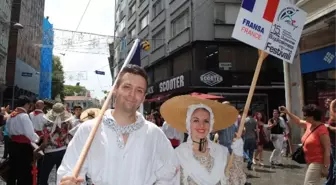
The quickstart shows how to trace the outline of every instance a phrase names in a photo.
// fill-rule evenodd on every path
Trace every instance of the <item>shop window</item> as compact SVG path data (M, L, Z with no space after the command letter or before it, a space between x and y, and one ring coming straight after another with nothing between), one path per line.
M158 32L158 33L153 36L153 50L157 49L158 48L164 44L165 40L165 31L163 28L162 30Z
M136 38L136 31L134 26L129 32L129 38L130 38L129 42L135 38Z
M207 45L209 46L205 46L205 58L207 69L217 69L219 68L218 57L219 54L218 47L217 45Z
M153 6L153 18L154 18L160 14L158 13L161 13L164 9L164 0L158 0Z
M188 27L189 23L188 24L189 20L189 15L188 10L186 11L179 16L179 17L172 21L171 28L171 37L174 37L180 33Z
M173 59L173 76L181 74L187 71L192 70L192 59L191 54L189 51L180 55Z
M216 3L215 7L214 16L214 20L215 24L235 24L240 8L240 4L234 3Z
M130 17L134 14L136 10L135 5L135 3L133 3L129 8L129 17Z
M145 16L140 19L140 32L142 30L148 25L149 21L149 17L148 12Z
M125 18L123 19L122 20L119 24L118 29L119 34L120 33L124 30L125 26Z

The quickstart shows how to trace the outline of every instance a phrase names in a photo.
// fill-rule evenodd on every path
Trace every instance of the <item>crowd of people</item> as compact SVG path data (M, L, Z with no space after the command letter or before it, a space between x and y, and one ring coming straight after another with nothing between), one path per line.
M91 111L82 113L82 107L79 105L74 106L72 112L68 112L62 103L57 103L52 106L52 109L47 110L42 100L34 100L26 96L20 96L17 102L17 106L14 110L10 110L9 106L1 108L0 120L2 128L4 144L4 150L3 159L8 159L9 168L8 175L1 174L8 185L27 185L31 184L35 181L37 185L48 185L49 176L55 165L58 170L68 145L81 123L88 119L93 119L96 113Z
M244 185L247 181L243 165L247 159L247 169L251 170L253 165L264 165L263 156L263 148L268 142L272 142L274 149L268 162L273 166L283 166L282 157L294 154L291 138L291 124L296 124L306 130L302 138L302 149L305 155L304 159L307 164L307 169L303 185L318 185L322 177L327 177L327 185L335 184L336 169L335 160L335 133L336 129L335 120L335 100L330 102L329 120L326 124L322 120L322 111L315 105L308 105L303 108L304 119L301 119L282 106L273 110L272 118L266 121L264 114L259 111L253 114L249 111L244 123L244 130L241 137L237 137L236 133L241 124L242 111L239 111L227 101L221 103L217 101L202 99L188 95L173 97L162 104L159 111L153 111L146 117L137 111L145 97L147 86L147 75L143 69L135 65L127 65L120 73L113 94L115 98L114 109L106 110L86 157L83 162L78 176L74 176L73 172L87 139L95 125L94 119L100 110L82 112L81 106L74 106L74 115L66 111L64 104L58 103L54 104L51 110L45 112L43 100L34 102L28 97L22 95L17 102L18 106L11 112L8 107L1 109L1 117L3 121L5 148L4 158L9 157L10 170L7 185L31 185L36 177L38 185L47 185L50 172L55 165L57 169L57 185L78 185L82 183L92 183L98 185L135 185L139 184L190 185ZM33 166L37 166L37 173L32 173ZM230 155L234 156L231 162Z

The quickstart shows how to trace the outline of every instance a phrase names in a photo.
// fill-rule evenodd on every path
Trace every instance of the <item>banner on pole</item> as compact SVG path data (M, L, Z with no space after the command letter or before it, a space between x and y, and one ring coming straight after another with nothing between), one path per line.
M306 19L307 13L284 0L243 0L242 5L233 32L232 37L268 53L282 60L292 63L301 35Z

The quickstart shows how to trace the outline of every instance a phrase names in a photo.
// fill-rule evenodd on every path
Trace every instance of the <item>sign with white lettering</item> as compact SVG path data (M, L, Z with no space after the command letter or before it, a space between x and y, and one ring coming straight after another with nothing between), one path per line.
M223 77L214 72L210 71L200 76L200 80L204 83L210 86L213 86L223 81Z
M272 55L287 62L292 63L300 38L306 18L307 13L284 0L243 0L242 6L239 13L234 29L232 37L237 39Z
M169 91L177 89L184 87L185 83L184 79L184 75L181 75L173 78L159 83L159 91L160 93Z
M149 95L154 93L154 86L150 86L147 88L147 92L146 95Z

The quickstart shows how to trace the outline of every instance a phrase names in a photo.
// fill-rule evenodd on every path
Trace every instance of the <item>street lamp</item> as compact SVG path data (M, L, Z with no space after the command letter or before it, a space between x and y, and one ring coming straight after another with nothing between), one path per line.
M15 70L14 72L14 77L13 81L14 80L13 84L12 93L12 108L14 108L15 92ZM12 28L19 30L23 29L24 28L22 24L16 22L12 22ZM16 71L16 62L15 63L15 68L14 68Z
M19 30L24 28L22 24L18 23L15 23L11 26L14 28Z

